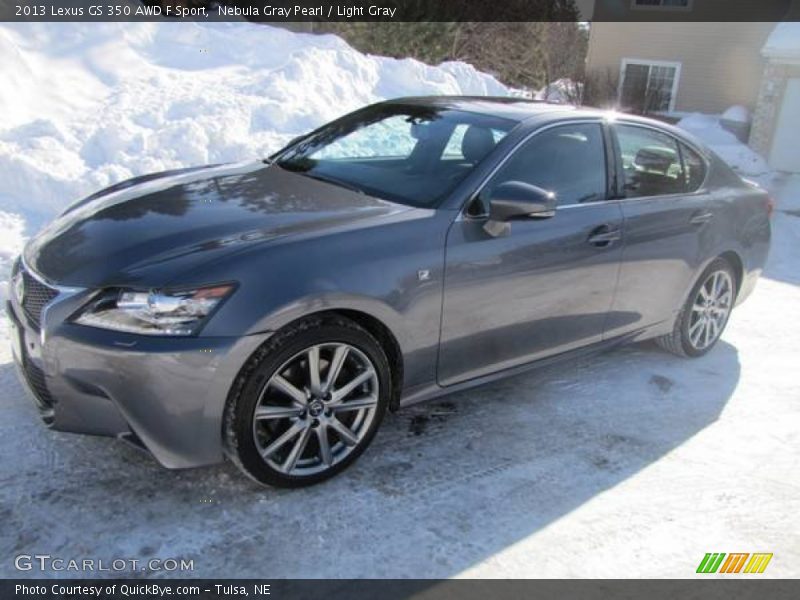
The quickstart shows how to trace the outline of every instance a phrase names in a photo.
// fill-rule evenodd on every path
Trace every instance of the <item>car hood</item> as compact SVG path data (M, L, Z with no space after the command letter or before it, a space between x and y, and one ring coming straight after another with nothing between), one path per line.
M316 180L260 162L199 168L145 176L108 188L72 206L31 240L24 252L25 264L46 279L58 285L88 287L138 284L155 287L165 284L181 273L248 245L261 244L290 235L321 233L374 224L413 209Z

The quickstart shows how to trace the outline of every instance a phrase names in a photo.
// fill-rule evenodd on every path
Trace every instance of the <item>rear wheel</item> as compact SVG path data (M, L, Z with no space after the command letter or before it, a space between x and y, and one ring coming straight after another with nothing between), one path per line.
M244 472L259 482L282 487L295 487L317 483L335 475L351 464L368 446L375 434L388 405L391 376L386 356L378 342L365 330L348 319L335 317L326 319L310 319L278 334L250 361L230 399L226 414L225 438L227 453Z
M728 321L736 296L736 278L731 266L725 259L719 258L711 263L698 280L677 317L672 333L655 340L664 349L681 356L696 357L706 354L717 343Z

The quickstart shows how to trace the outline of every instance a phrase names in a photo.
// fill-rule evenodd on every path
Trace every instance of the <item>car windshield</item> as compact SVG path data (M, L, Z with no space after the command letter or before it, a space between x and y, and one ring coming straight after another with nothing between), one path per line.
M466 177L494 148L497 143L516 125L516 121L480 114L426 106L377 105L355 113L328 125L290 146L277 156L276 163L279 167L377 197L417 207L434 207Z

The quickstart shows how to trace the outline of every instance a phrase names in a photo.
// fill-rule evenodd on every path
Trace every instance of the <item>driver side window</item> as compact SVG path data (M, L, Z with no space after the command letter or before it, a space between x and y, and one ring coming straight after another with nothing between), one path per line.
M486 215L492 190L503 183L517 181L533 185L556 194L557 205L561 206L605 200L607 195L605 144L601 125L593 122L557 126L534 135L518 149L491 179L481 192L478 199L480 204L470 207L469 214L475 216L480 210Z

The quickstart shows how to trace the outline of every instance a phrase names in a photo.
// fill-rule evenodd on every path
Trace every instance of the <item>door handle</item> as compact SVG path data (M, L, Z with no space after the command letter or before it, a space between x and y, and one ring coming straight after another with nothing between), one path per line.
M691 216L690 220L690 224L695 225L701 225L706 223L713 219L713 213L709 211L698 211Z
M612 228L606 224L593 230L588 239L589 244L600 247L606 247L616 241L620 240L622 236L620 228Z

